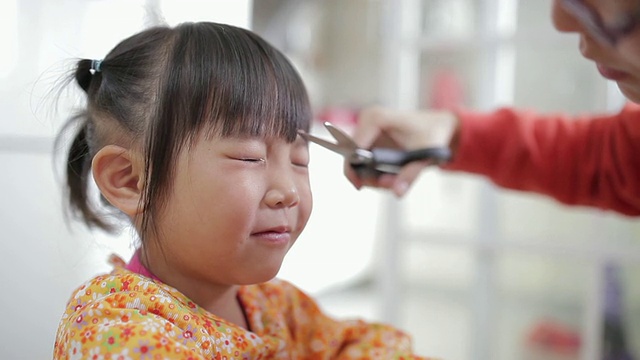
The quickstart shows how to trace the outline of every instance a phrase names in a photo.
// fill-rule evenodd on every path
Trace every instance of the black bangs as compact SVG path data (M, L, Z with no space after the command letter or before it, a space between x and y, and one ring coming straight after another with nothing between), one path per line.
M184 124L184 129L176 129L177 141L192 139L202 130L210 134L219 134L223 136L272 136L284 138L288 141L294 141L299 129L309 130L311 115L310 105L305 87L297 72L282 54L259 37L245 29L210 23L182 24L176 29L178 33L171 62L178 65L168 81L176 85L174 90L169 92L169 100L183 105L175 109L173 123L179 127Z

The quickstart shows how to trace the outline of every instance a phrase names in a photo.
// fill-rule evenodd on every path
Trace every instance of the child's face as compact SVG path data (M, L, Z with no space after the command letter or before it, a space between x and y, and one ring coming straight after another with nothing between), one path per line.
M158 222L162 252L151 250L150 256L154 256L156 260L150 260L151 270L164 280L167 274L172 278L192 279L210 285L252 284L269 280L277 274L285 255L303 230L311 213L312 202L307 165L309 161L308 144L299 136L293 144L279 138L226 138L216 137L208 139L202 135L193 147L184 151L178 156L171 194Z

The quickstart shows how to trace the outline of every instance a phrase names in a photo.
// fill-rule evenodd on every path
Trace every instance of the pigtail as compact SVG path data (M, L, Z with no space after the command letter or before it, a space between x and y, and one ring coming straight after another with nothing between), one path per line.
M90 150L87 139L88 135L88 120L86 114L79 114L70 121L80 121L81 125L73 140L69 149L66 167L66 173L68 201L69 208L73 215L83 220L88 227L97 227L107 231L113 231L112 225L104 221L91 204L88 188L91 165L91 157Z
M99 86L94 84L99 84L101 80L102 76L102 71L103 65L101 60L80 59L77 63L76 70L74 76L76 82L88 95L91 94L92 88Z
M63 140L63 134L68 132L72 127L77 129L68 151L66 166L66 190L68 211L71 215L81 220L89 227L97 227L107 231L113 231L113 226L105 221L93 205L89 193L89 181L91 165L91 153L89 144L91 121L91 115L87 109L70 118L60 131L57 142ZM92 69L95 61L83 59L77 62L73 77L78 85L87 94L87 103L91 103L101 79L97 79L97 72Z
M95 187L91 175L91 161L96 152L105 146L115 142L134 145L145 139L156 105L157 88L160 76L158 69L162 68L165 49L172 43L173 32L170 28L159 27L149 29L125 39L105 55L105 59L78 59L67 75L67 84L74 82L77 87L83 90L86 100L81 112L69 119L58 135L56 147L64 143L67 149L63 173L67 175L63 183L65 196L65 213L69 219L73 218L82 221L89 227L96 227L109 231L117 231L123 214L106 202Z

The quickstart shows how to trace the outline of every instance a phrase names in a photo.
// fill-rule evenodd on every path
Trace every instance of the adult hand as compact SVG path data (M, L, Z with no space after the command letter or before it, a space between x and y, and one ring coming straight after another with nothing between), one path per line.
M431 147L450 147L453 153L455 149L455 140L458 129L458 120L452 112L442 111L416 111L406 112L377 107L373 107L363 110L360 114L352 137L360 147L368 149L376 146L393 147L409 150ZM349 181L358 189L366 186L390 189L399 197L404 195L423 169L431 164L429 161L419 161L410 163L403 167L398 174L384 174L376 178L360 178L345 160L344 172Z

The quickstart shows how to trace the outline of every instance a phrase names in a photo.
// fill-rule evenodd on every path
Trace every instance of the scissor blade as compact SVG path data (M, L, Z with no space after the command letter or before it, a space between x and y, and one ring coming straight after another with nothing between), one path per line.
M315 143L326 148L343 156L348 156L352 154L351 150L343 147L339 144L332 143L328 141L305 132L300 131L299 134L307 140Z
M340 129L336 127L332 124L328 122L323 123L327 129L331 134L338 142L341 146L348 149L353 152L359 147L357 145L350 136L345 133Z

